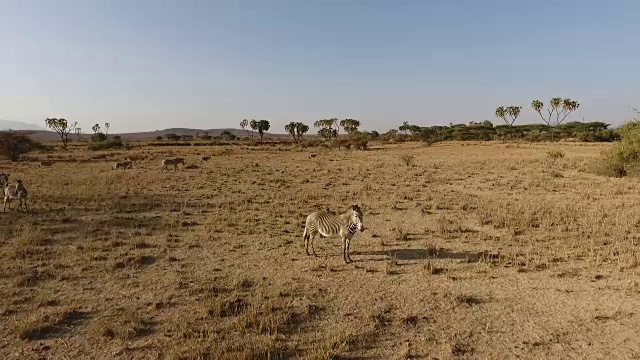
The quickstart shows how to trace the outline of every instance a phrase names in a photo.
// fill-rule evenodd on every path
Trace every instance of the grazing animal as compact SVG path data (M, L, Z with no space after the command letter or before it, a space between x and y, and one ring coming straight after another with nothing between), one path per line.
M204 162L208 162L206 161L210 160L211 156L204 156L200 159Z
M4 205L3 212L6 212L7 204L8 202L9 206L10 211L11 201L18 199L19 201L19 206L18 210L22 208L23 200L24 202L24 208L26 212L28 212L27 203L27 191L23 184L21 180L17 180L15 184L7 185L4 189Z
M54 162L50 160L42 160L44 161L36 162L35 164L38 168L47 167L53 165Z
M327 238L335 238L340 237L342 240L343 260L347 263L351 262L350 253L350 242L358 230L361 232L365 230L363 223L363 214L359 206L354 204L344 213L339 215L335 215L325 210L321 210L308 215L303 235L306 254L310 256L308 248L310 244L314 256L317 256L314 249L313 242L317 234Z
M116 169L122 168L124 171L127 167L131 168L132 166L132 162L128 160L121 162L116 162L113 167L113 170L118 170Z
M0 189L2 189L2 195L4 198L4 191L6 186L9 185L9 178L10 174L6 174L2 173L0 175Z
M169 158L171 159L166 159L162 160L162 166L161 171L163 171L169 167L167 166L174 166L174 171L176 171L179 164L185 165L185 162L183 158Z
M314 158L318 155L313 153L309 155L309 158Z

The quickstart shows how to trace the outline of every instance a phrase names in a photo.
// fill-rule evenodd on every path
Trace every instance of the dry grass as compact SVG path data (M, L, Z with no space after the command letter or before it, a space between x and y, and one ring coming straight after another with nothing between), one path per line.
M145 148L123 151L53 153L35 156L33 161L50 161L54 165L40 168L28 163L0 163L1 170L23 180L30 192L30 213L6 212L0 228L0 358L324 359L333 358L630 358L640 353L638 321L640 254L640 186L635 178L614 179L592 175L583 170L608 145L575 143L557 144L477 143L458 143L385 145L368 151L314 150L321 155L310 160L307 149L278 147L180 148ZM320 208L342 213L352 202L362 205L367 232L359 233L351 245L354 264L343 264L339 241L319 238L314 242L319 258L304 256L302 233L305 216ZM182 156L188 165L175 172L160 173L160 158ZM114 160L135 159L135 166L123 173L110 170Z

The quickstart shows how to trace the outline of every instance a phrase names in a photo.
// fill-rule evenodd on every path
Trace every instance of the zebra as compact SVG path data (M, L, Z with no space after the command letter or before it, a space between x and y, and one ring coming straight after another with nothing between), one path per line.
M8 184L9 186L9 178L10 174L6 174L2 173L0 175L0 188L2 191L2 197L4 197L4 194L5 188Z
M132 162L128 160L121 162L116 162L113 167L113 170L118 170L116 169L122 168L124 171L127 167L131 168L132 164Z
M303 237L305 244L306 255L310 255L308 248L310 244L314 256L317 256L314 249L313 242L318 232L322 237L331 238L341 237L342 241L343 260L347 263L352 262L350 255L350 243L357 231L363 232L365 228L363 224L363 214L359 206L354 204L344 213L339 215L335 215L326 210L317 211L307 216Z
M19 211L22 207L23 201L24 199L24 206L25 212L28 212L27 201L27 191L23 184L21 180L17 180L15 184L7 185L4 189L4 205L3 212L6 212L7 202L9 205L9 211L11 202L15 199L19 199Z
M166 159L162 160L162 166L161 171L163 171L173 164L174 167L174 171L177 170L178 165L180 164L185 165L184 159L182 158L169 158L171 159Z
M36 167L40 168L52 166L54 162L50 160L42 160L44 161L36 162L35 165Z

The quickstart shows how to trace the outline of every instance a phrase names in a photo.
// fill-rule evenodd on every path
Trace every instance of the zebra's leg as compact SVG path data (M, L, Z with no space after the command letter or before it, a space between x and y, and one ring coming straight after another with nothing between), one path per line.
M3 212L6 212L7 201L7 197L5 195L4 201L4 205Z
M313 243L317 235L317 232L313 232L310 237L310 245L312 250L312 254L316 257L318 256L315 251Z
M306 226L305 227L303 234L304 243L306 255L309 256L311 255L308 250L309 246L309 242L310 236Z
M28 212L27 202L27 198L25 198L24 201L24 206L25 212Z
M350 244L351 238L349 237L347 237L346 242L346 258L350 261L348 262L353 262L353 261L350 257Z
M343 236L342 239L342 243L343 259L346 264L350 263L349 262L347 259L347 238Z

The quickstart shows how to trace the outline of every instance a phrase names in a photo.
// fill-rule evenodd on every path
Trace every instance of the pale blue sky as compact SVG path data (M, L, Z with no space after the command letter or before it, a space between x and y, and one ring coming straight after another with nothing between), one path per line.
M496 0L382 1L367 0L227 1L105 0L0 0L0 118L42 124L45 117L65 117L79 122L86 131L96 122L111 122L113 133L176 127L218 128L237 127L241 118L269 119L274 132L284 132L283 126L290 121L309 122L328 117L361 119L365 129L387 130L407 121L421 126L487 120L498 123L493 114L497 105L524 105L523 121L537 121L528 103L535 97L545 101L554 96L572 97L583 105L571 119L620 123L631 118L630 106L640 106L640 1L541 0L537 1Z

